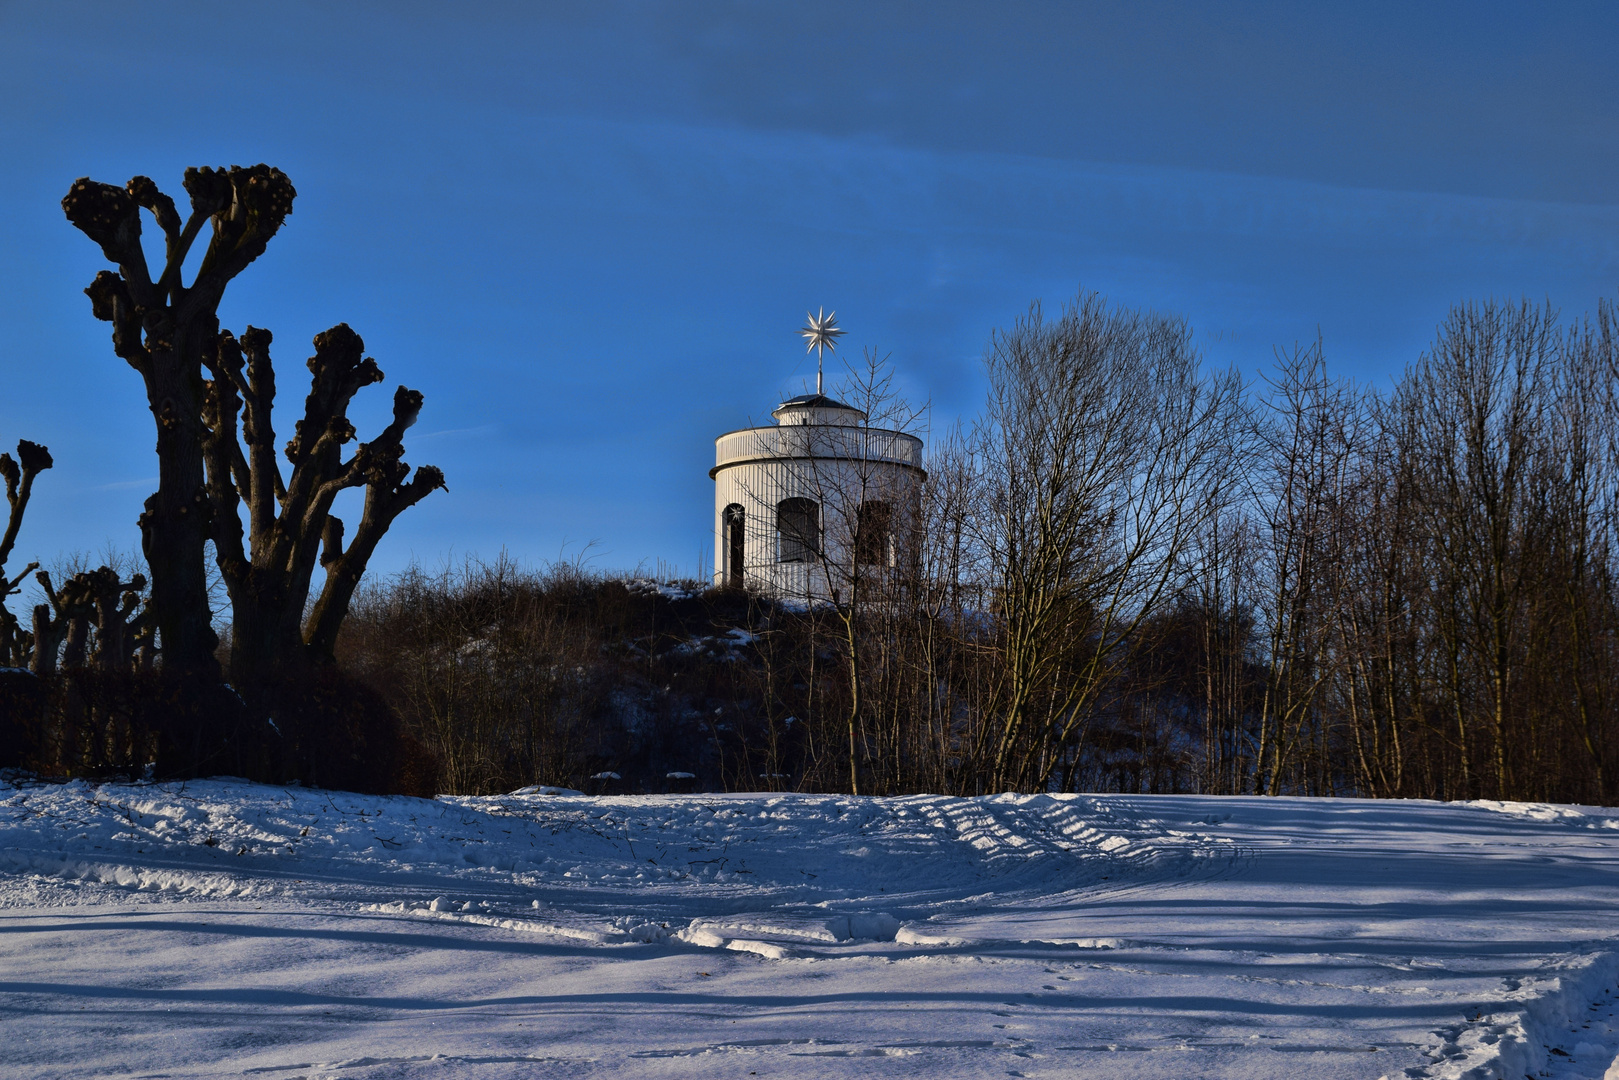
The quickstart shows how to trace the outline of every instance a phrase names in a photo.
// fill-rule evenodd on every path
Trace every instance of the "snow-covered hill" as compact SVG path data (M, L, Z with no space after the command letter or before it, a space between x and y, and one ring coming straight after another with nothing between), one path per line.
M546 793L423 801L209 780L181 785L0 784L0 1076L211 1076L386 1078L573 1076L1601 1077L1619 1052L1619 813L1542 805L1112 796L878 799L785 795L590 798Z

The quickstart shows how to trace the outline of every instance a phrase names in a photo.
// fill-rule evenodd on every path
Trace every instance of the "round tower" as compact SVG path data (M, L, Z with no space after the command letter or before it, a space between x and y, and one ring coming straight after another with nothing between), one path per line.
M788 399L772 411L775 425L745 428L723 434L716 439L716 464L709 474L715 481L715 584L751 588L783 598L834 599L846 597L852 583L892 572L907 556L923 478L921 440L913 435L871 426L864 411L815 392Z

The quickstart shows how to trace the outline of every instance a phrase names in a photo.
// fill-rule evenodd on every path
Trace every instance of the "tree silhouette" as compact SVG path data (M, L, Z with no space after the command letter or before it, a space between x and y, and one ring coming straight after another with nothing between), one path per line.
M145 176L134 177L122 188L80 177L61 203L68 220L99 245L118 272L100 271L86 291L96 318L112 323L114 351L142 376L157 432L159 485L140 518L143 550L152 574L151 617L158 633L165 669L178 673L218 673L203 561L213 518L204 478L202 412L205 394L201 356L214 348L218 335L217 308L230 281L261 255L291 210L296 191L283 172L262 164L249 168L188 168L183 176L192 211L182 226L174 201ZM165 236L165 263L156 280L151 275L141 240L141 209L149 211ZM183 262L204 225L212 224L212 237L191 285L182 282Z
M315 354L308 362L312 377L303 415L284 451L293 471L285 480L275 457L272 411L275 393L269 331L248 326L239 341L226 330L205 360L213 376L205 409L205 453L218 563L232 601L231 677L239 686L256 687L330 660L338 632L356 587L377 544L399 514L445 483L440 469L423 465L408 482L402 437L422 408L422 394L402 386L395 391L392 423L344 461L341 448L356 436L346 410L357 391L384 378L374 359L364 356L364 342L344 323L315 337ZM329 512L340 491L363 486L367 490L362 519L345 548L343 522ZM307 621L304 617L316 560L326 569L325 583ZM244 500L248 509L246 544L239 508Z
M111 323L114 351L142 377L157 433L159 485L140 518L143 549L152 578L146 624L155 629L165 672L218 677L205 570L206 542L213 539L232 605L231 678L248 686L327 657L367 559L396 515L444 482L439 470L426 466L407 484L401 437L421 408L421 394L401 387L395 397L394 420L380 436L343 461L341 448L355 436L345 411L355 392L383 377L358 336L344 324L318 335L306 410L286 448L292 477L284 479L274 458L271 412L275 391L268 332L249 327L240 340L220 328L216 311L228 284L262 253L291 211L296 190L282 171L262 164L247 168L191 168L183 175L192 210L183 225L174 202L147 177L137 176L122 188L81 177L62 201L68 220L98 244L117 272L101 270L87 290L95 317ZM347 550L342 545L342 523L329 514L338 491L364 485L368 491L364 516ZM164 268L154 281L141 240L141 210L150 212L165 237ZM306 628L300 625L316 558L327 567L327 582ZM211 240L190 285L182 281L182 267L204 224L212 226ZM240 511L244 501L250 518L245 541Z
M15 594L23 578L38 568L38 562L31 563L15 576L7 576L5 566L13 550L31 495L34 480L38 473L54 466L52 457L45 446L21 439L18 444L16 460L8 453L0 453L0 475L4 480L9 511L4 532L0 537L0 666L21 667L26 662L32 646L32 637L4 605L5 598Z

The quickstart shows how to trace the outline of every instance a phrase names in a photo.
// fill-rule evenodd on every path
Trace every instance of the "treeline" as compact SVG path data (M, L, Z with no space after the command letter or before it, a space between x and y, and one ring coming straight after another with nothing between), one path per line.
M700 787L888 793L1089 790L1613 801L1619 716L1619 598L1615 592L1619 457L1619 343L1611 304L1589 319L1563 320L1549 307L1491 302L1456 307L1423 353L1386 392L1331 376L1320 343L1283 352L1260 383L1201 369L1185 323L1083 297L1052 319L1037 309L992 341L986 359L990 398L979 422L934 440L919 512L886 566L850 567L837 603L791 604L737 590L673 590L566 569L526 574L503 562L436 577L412 573L361 593L339 648L341 661L381 690L442 764L445 790L488 791L545 782L597 790L668 790L688 771Z
M1025 788L1612 801L1619 611L1614 593L1619 366L1613 306L1603 303L1594 318L1563 322L1551 307L1491 302L1455 307L1430 346L1386 393L1330 376L1320 343L1282 353L1262 383L1242 391L1231 376L1198 372L1182 322L1119 311L1090 296L1049 322L1036 310L989 349L990 410L978 427L937 452L914 583L896 579L886 618L912 612L873 655L898 692L921 663L929 673L909 694L911 714L931 716L934 781L958 791ZM889 771L900 786L917 761L894 755ZM936 610L904 600L939 595Z
M993 338L986 352L987 402L977 421L933 438L916 506L883 521L892 543L826 537L825 551L861 552L848 567L823 558L834 602L794 602L739 589L596 575L577 565L527 571L504 559L360 584L331 653L299 677L245 694L171 670L135 567L43 576L32 628L0 618L0 645L14 671L0 676L0 763L51 774L216 772L381 790L487 793L539 783L610 792L716 789L957 793L1074 790L1534 799L1613 803L1619 747L1619 518L1619 325L1611 303L1578 320L1526 302L1458 305L1390 389L1372 389L1332 375L1320 342L1283 351L1259 381L1203 368L1183 320L1121 308L1088 294L1050 318L1038 308ZM27 443L20 467L0 456L13 512L0 552L3 564L33 478L50 459ZM862 408L885 422L915 416L874 369L858 377ZM234 626L219 649L223 661L244 650ZM862 515L829 507L825 528Z
M24 440L0 461L7 503L0 558L0 764L52 775L223 773L379 790L493 791L533 782L647 791L677 785L897 793L1065 789L1614 801L1619 700L1616 511L1619 507L1619 334L1613 304L1577 320L1526 302L1459 305L1391 389L1369 389L1330 374L1321 343L1282 352L1260 383L1202 368L1185 321L1082 296L1051 319L1035 306L986 349L987 403L975 422L933 439L921 486L878 484L884 464L863 452L787 524L778 553L812 569L830 602L793 602L739 590L655 587L564 567L526 573L505 562L363 584L370 559L397 516L445 484L439 469L407 465L403 438L423 407L421 393L397 387L389 425L360 443L347 408L383 372L346 323L315 336L303 406L276 436L277 385L268 330L221 328L216 312L228 286L269 248L297 195L285 173L263 165L184 171L185 207L142 175L121 186L77 179L61 203L66 217L109 261L85 290L93 317L111 325L112 351L138 375L157 431L158 485L139 518L144 566L7 571L35 479L54 464L47 448ZM877 360L848 387L876 447L918 420ZM365 489L364 510L351 529L331 511L343 490ZM5 609L32 574L39 596L25 618ZM161 232L164 259L148 263L142 223ZM209 235L187 284L187 252Z
M1263 383L1241 392L1230 375L1199 373L1181 322L1119 311L1089 296L1049 323L1036 311L991 345L989 414L978 427L937 452L912 583L897 578L883 617L897 622L872 657L932 736L890 759L891 783L904 786L926 744L934 781L961 792L1011 787L1611 801L1619 615L1614 591L1619 367L1613 306L1601 304L1595 318L1563 323L1552 308L1490 302L1454 308L1429 348L1386 393L1330 377L1320 343L1281 354ZM906 598L939 597L933 610Z

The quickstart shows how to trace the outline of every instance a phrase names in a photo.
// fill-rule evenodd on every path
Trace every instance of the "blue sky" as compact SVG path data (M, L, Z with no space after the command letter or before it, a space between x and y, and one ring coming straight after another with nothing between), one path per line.
M906 394L931 403L935 429L977 411L984 342L1037 298L1055 306L1082 287L1189 318L1208 363L1258 372L1276 347L1321 334L1337 371L1384 386L1421 352L1451 302L1490 295L1548 298L1577 315L1619 284L1619 9L1610 4L597 3L570 4L0 4L0 319L0 442L46 441L59 464L42 478L17 555L50 562L68 551L136 547L135 515L154 484L153 432L136 376L115 357L81 290L102 265L97 249L63 221L58 202L75 176L118 182L143 173L177 196L186 165L268 162L286 170L300 191L288 226L226 296L223 322L273 329L286 408L314 333L343 320L359 331L389 377L428 396L407 460L443 467L450 485L400 519L372 566L382 570L505 549L536 564L591 543L598 567L674 564L691 573L710 552L712 437L759 417L815 375L794 332L808 307L836 308L849 350L889 353ZM391 394L374 387L354 409L363 438L381 427Z

